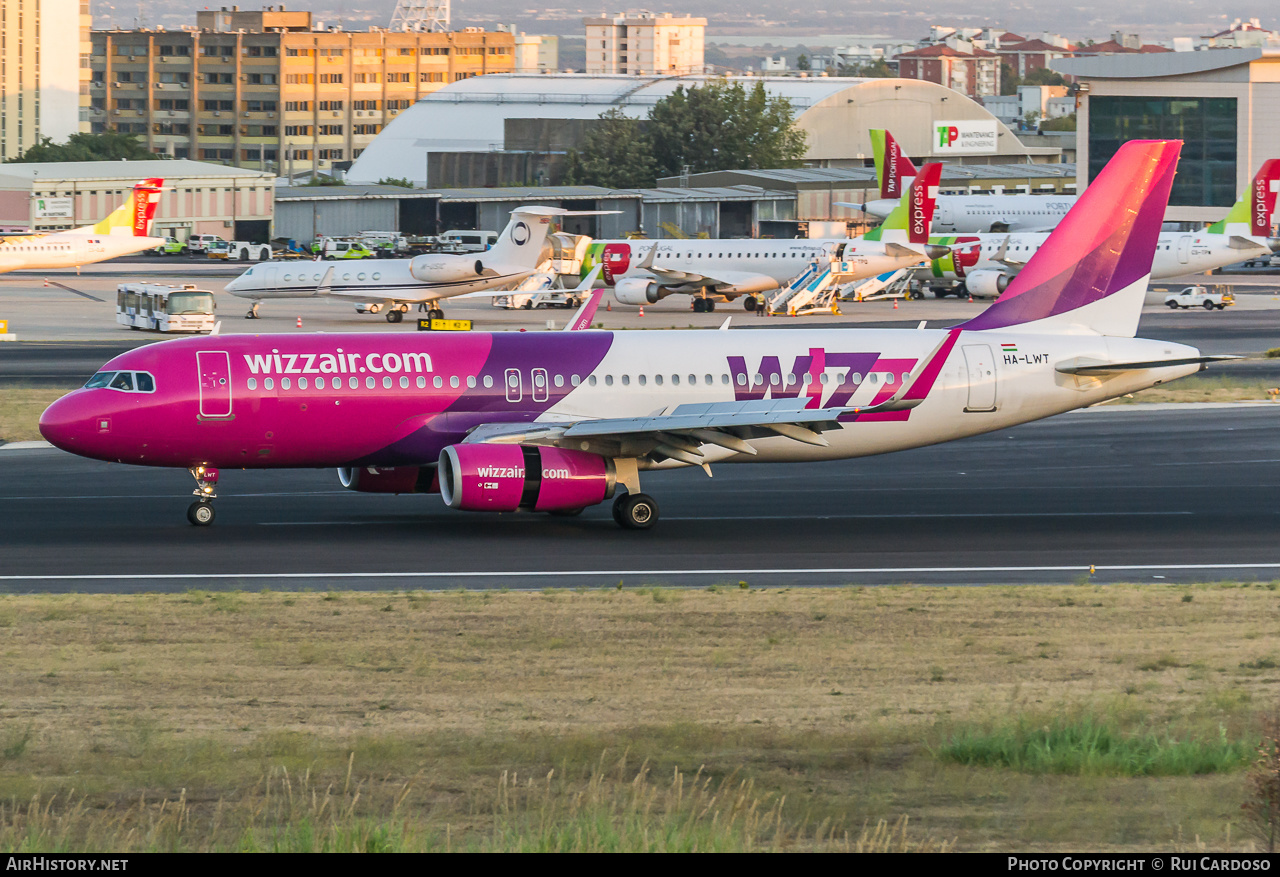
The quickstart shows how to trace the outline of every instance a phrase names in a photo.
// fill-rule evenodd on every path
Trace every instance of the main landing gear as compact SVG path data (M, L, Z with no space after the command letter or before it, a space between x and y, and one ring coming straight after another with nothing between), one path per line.
M714 312L716 304L715 300L707 298L695 297L693 300L693 310L695 313Z
M216 497L215 486L219 477L219 470L211 467L199 466L188 469L197 483L197 487L192 493L199 498L188 507L187 516L190 523L195 526L209 526L215 519L215 513L212 501Z
M427 314L427 320L444 320L444 314L442 310L432 302L425 301L419 303L419 311Z
M612 507L613 518L622 528L640 530L649 529L658 520L658 505L652 497L642 493L628 493L617 496Z
M260 302L254 302L246 314L246 319L259 319L259 312Z
M389 323L398 323L403 321L405 313L410 309L408 303L394 304L390 305L385 317Z

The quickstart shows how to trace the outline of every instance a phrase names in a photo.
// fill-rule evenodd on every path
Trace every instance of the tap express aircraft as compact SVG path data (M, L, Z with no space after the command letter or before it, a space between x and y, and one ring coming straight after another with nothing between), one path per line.
M652 304L673 293L693 295L695 312L713 311L717 300L731 301L744 294L746 310L755 310L755 293L780 288L802 273L814 261L828 261L833 255L849 267L852 281L927 262L947 254L946 248L929 247L927 242L941 170L940 164L925 165L914 183L896 200L896 207L881 226L858 239L803 239L787 240L753 239L630 241L597 241L589 245L581 266L583 276L598 268L619 303L633 305Z
M933 230L940 233L968 233L1006 231L1033 232L1053 230L1076 201L1076 195L1003 195L938 195ZM871 129L871 134L875 164L881 188L881 198L863 204L841 203L840 206L859 207L872 216L884 217L893 209L904 188L909 186L918 171L887 130Z
M512 211L510 221L494 245L483 254L427 254L408 259L361 261L321 269L320 263L307 262L254 265L226 286L224 290L252 302L247 318L257 318L260 301L276 299L299 299L325 295L373 303L366 308L373 314L385 308L387 322L401 322L411 303L430 303L430 319L443 318L440 300L465 294L510 287L535 272L551 222L561 216L592 215L596 211L580 212L540 206L524 206Z
M1277 191L1280 187L1280 158L1266 161L1225 218L1198 232L1166 232L1158 237L1151 273L1151 279L1163 279L1206 271L1280 251L1280 238L1272 237ZM994 297L1004 290L1013 276L1025 267L1029 259L1050 238L1047 233L981 234L970 236L936 236L930 238L930 243L947 246L951 251L946 257L930 261L928 269L932 277L963 281L965 290L975 297Z
M1137 140L1124 145L1075 208L999 299L975 318L945 330L878 329L614 332L610 331L206 336L147 345L115 357L82 388L53 403L41 416L40 432L59 448L94 459L189 469L198 484L187 518L194 524L210 524L220 469L334 466L343 485L358 492L439 492L447 507L459 510L572 514L612 498L616 522L627 528L649 528L658 518L658 503L641 491L641 471L674 467L709 468L720 463L829 460L884 453L958 439L1070 411L1196 372L1213 359L1186 345L1134 338L1154 251L1181 143Z
M149 236L149 229L161 196L163 179L156 178L141 181L134 186L130 197L100 222L68 231L40 234L0 237L0 273L17 270L77 267L154 248L164 243L164 239Z

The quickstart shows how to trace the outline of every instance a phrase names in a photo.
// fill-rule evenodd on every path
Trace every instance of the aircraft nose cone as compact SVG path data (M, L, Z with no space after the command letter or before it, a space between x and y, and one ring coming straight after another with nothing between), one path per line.
M39 420L39 429L42 436L53 445L69 452L83 454L86 450L86 441L99 430L94 421L95 416L86 403L84 393L74 392L55 401L42 414Z

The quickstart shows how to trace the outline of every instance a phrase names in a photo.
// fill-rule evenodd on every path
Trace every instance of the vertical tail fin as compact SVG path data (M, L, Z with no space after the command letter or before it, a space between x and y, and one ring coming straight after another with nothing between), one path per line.
M870 133L877 176L881 191L881 198L886 199L900 198L918 174L916 167L902 151L898 143L886 129L871 129Z
M537 267L544 243L554 218L568 214L564 209L536 206L522 206L512 211L509 223L489 250L479 257L487 266L511 268L526 268L531 271Z
M865 234L865 240L904 241L919 244L927 244L938 193L942 164L930 163L921 168L909 188L902 196L900 202L881 226Z
M1277 194L1280 189L1280 159L1270 159L1264 162L1247 189L1240 197L1225 218L1209 226L1207 232L1219 234L1234 234L1259 237L1271 237Z
M103 220L93 225L83 227L77 231L102 235L130 235L144 237L149 236L149 228L157 208L163 189L163 179L154 178L141 181L134 186L130 197Z
M968 330L1017 328L1025 332L1085 332L1132 338L1136 332L1154 254L1180 152L1182 141L1130 141L1121 147L1000 297L981 315L961 325Z

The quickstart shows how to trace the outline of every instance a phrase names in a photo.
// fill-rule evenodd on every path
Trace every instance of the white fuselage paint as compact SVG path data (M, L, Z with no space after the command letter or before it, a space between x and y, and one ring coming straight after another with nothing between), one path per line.
M1060 374L1054 367L1067 363L1143 362L1196 357L1197 349L1164 341L1091 335L1039 334L1015 331L962 331L924 402L895 420L859 420L823 434L830 446L823 448L780 437L749 439L759 452L755 457L704 444L707 462L819 461L874 455L954 440L1060 414L1197 372L1201 365L1194 364L1130 371L1098 378ZM782 382L791 379L796 361L821 349L828 364L818 376L822 407L830 406L837 388L853 389L844 406L869 406L884 389L887 375L892 389L942 342L948 330L812 329L803 331L767 330L744 332L700 331L657 333L614 333L609 353L593 372L595 387L583 376L582 384L538 420L548 422L647 415L682 404L734 401L737 385L728 357L743 356L750 382L762 377L766 398L775 398L778 390L810 391L799 374L794 385L771 384L761 369L763 356L778 357ZM875 353L878 364L855 376L862 379L851 386L850 367L832 364L832 356ZM658 468L683 467L684 463L665 461ZM553 380L559 370L550 362L546 363Z
M163 238L134 236L130 234L96 235L77 232L63 232L44 235L25 235L0 239L0 273L28 269L48 269L76 267L155 248L165 242Z
M994 224L1002 224L1010 230L1045 230L1055 228L1076 201L1075 195L988 195L984 196L940 195L937 200L931 231L936 234L989 232ZM866 202L863 208L866 213L884 219L899 202L895 199L879 199Z
M1266 239L1242 235L1220 234L1202 230L1194 233L1164 233L1159 236L1152 264L1151 279L1164 279L1211 270L1270 252ZM973 235L981 240L979 262L965 268L965 274L980 270L994 270L1012 275L1017 273L1019 265L1009 266L1007 261L1025 264L1049 237L1049 233L1031 233L1017 234L989 233ZM1249 241L1256 246L1248 250L1231 246L1232 238ZM958 276L953 272L944 272L935 276L952 279ZM950 245L958 247L963 245L958 242ZM1005 261L995 261L997 255Z
M366 301L428 302L473 292L483 291L515 283L532 273L530 268L505 269L501 266L493 266L497 274L446 283L427 283L414 278L410 272L411 259L330 261L311 261L263 263L255 265L224 287L225 292L254 301L302 298L323 295ZM318 288L331 267L333 272L326 287ZM476 257L454 257L450 257L475 263Z

